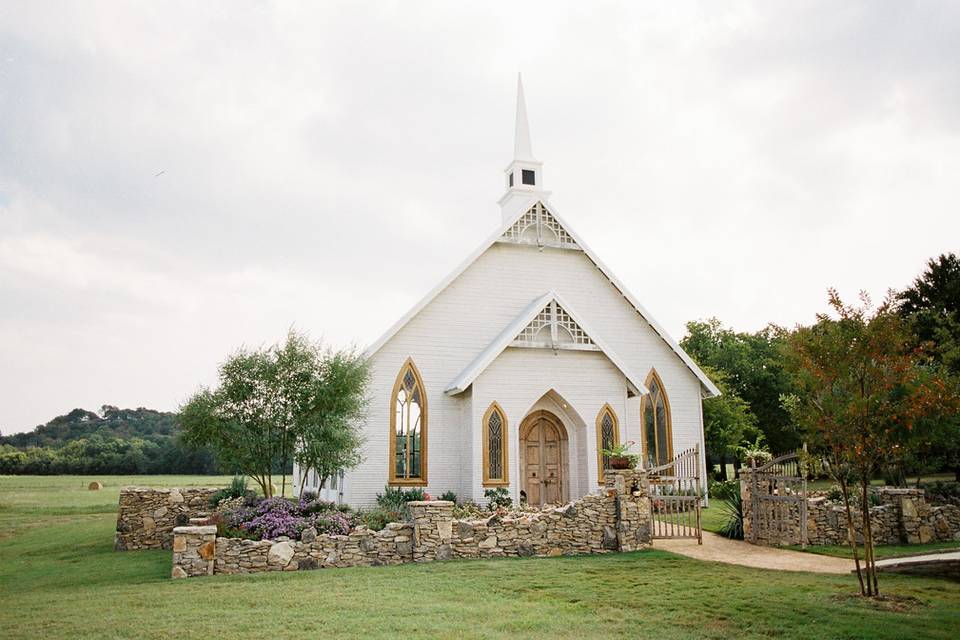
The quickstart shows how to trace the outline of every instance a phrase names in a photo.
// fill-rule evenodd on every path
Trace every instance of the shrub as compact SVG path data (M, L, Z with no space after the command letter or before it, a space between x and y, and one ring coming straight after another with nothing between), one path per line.
M337 506L334 502L317 499L314 494L313 498L310 495L302 496L298 504L298 508L301 514L305 516L320 513L337 511Z
M449 490L440 495L442 496L439 498L444 501L448 501L452 502L456 504L458 501L457 494L454 492Z
M389 522L395 522L403 520L402 513L379 507L375 508L358 512L356 517L359 523L374 531L379 531L386 527Z
M312 526L316 529L318 533L324 533L332 535L347 535L352 528L353 522L351 517L339 511L334 510L319 514L312 520Z
M830 488L826 493L826 497L829 501L837 503L842 503L843 497L842 491L839 485L834 484Z
M423 489L419 488L404 489L399 487L384 486L384 494L378 494L376 499L378 506L386 510L400 512L404 511L406 507L406 503L413 501L422 501L426 499L426 495Z
M935 505L954 504L960 506L960 484L953 482L936 481L936 482L921 485L925 492L927 498L931 504Z
M710 482L708 487L709 497L713 499L724 500L729 500L734 493L739 493L739 479L732 479L724 481L714 481Z
M719 534L728 538L740 540L744 539L743 516L743 507L742 498L738 483L735 490L731 493L730 497L723 502L722 507L723 511L728 517L727 521L719 530Z
M236 498L224 498L215 506L215 512L220 513L229 513L245 506L246 506L246 497L238 497Z
M491 510L494 510L500 507L509 508L512 504L512 500L507 489L503 487L499 487L494 489L488 489L484 491L484 495L488 500L488 505Z
M455 505L453 509L453 517L456 519L477 519L489 517L489 513L484 511L481 507L471 500L467 500L462 503Z
M216 507L222 500L228 499L241 498L247 496L247 482L244 476L235 475L231 481L229 486L216 492L210 497L209 504Z

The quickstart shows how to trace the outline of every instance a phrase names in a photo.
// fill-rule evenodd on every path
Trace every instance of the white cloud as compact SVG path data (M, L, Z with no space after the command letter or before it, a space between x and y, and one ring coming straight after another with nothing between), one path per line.
M903 286L938 252L957 249L956 183L960 162L959 9L953 3L668 3L483 3L294 4L250 1L227 3L26 3L0 8L0 383L0 430L25 429L71 408L109 403L171 408L199 383L212 381L217 361L238 345L274 342L292 324L337 343L370 342L481 241L499 221L500 172L511 150L514 73L524 71L534 146L560 211L677 338L687 320L712 315L743 329L810 321L830 284L851 296L862 287L879 297L888 286Z

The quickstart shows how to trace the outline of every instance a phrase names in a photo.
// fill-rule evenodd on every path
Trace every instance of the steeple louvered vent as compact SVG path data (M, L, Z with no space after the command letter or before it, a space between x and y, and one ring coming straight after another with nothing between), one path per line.
M580 248L572 237L541 202L538 202L525 213L502 235L499 241L503 242L579 250Z

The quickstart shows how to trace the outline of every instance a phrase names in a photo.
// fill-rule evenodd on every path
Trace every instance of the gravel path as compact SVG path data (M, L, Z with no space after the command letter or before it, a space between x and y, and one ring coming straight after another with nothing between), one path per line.
M713 561L750 567L788 571L798 571L835 574L847 574L855 568L852 560L770 547L757 546L741 541L731 540L709 532L703 531L703 545L698 545L695 539L654 540L654 548L668 551L703 561Z

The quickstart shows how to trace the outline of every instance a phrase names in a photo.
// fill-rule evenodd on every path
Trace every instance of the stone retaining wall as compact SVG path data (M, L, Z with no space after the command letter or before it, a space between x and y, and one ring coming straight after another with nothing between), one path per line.
M642 472L628 470L612 472L602 495L589 496L565 506L540 512L505 517L495 516L479 520L454 520L452 501L409 502L412 523L389 523L382 531L376 532L360 527L345 536L311 535L300 541L285 539L255 541L216 537L216 527L177 527L174 531L173 577L270 571L290 571L333 567L372 566L453 559L516 556L550 556L632 551L648 546L651 541L650 512L646 474Z
M169 549L173 542L173 528L190 523L190 519L204 515L209 509L209 498L219 489L213 488L158 488L124 487L120 492L114 548L118 550Z
M880 487L875 490L881 504L870 507L871 528L876 544L920 544L935 541L960 540L960 508L954 505L932 506L927 503L923 489L888 487ZM744 536L746 541L768 546L797 545L802 543L800 503L764 502L761 506L762 514L753 514L755 506L752 499L752 469L741 469L741 494L743 498ZM807 538L810 545L848 545L848 528L845 508L822 497L807 499ZM852 514L856 539L862 544L863 517L859 509L853 508ZM754 528L758 515L775 526L759 526L754 536Z

